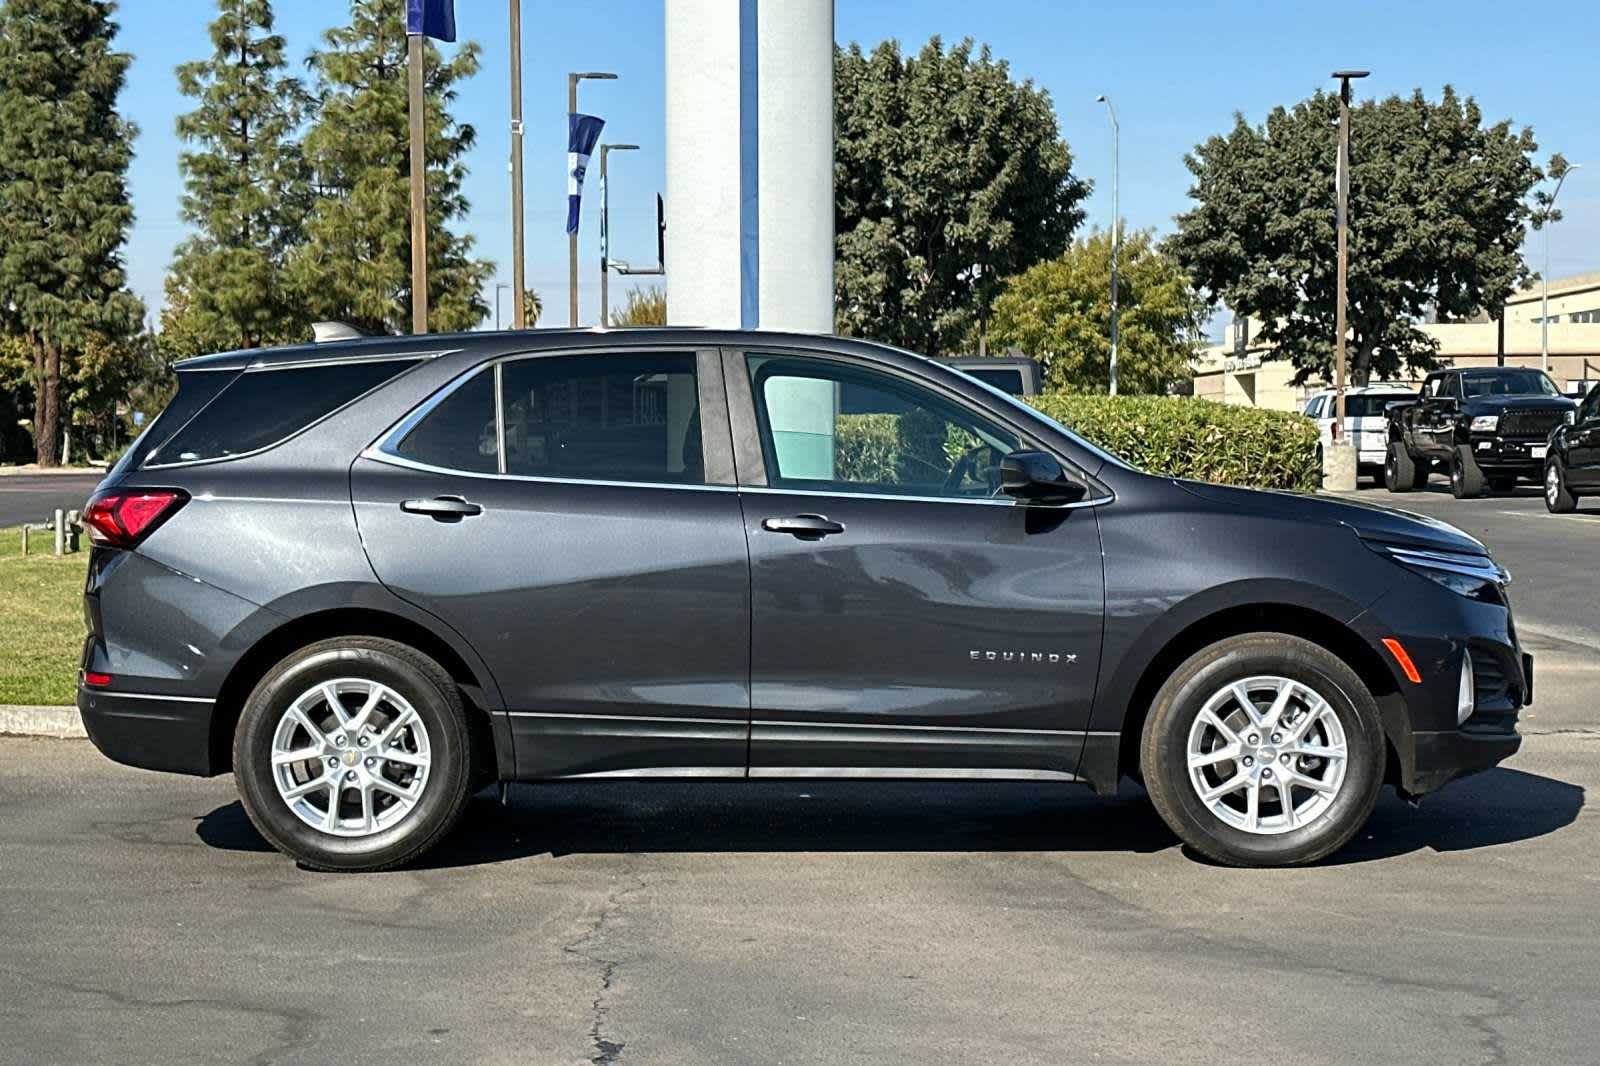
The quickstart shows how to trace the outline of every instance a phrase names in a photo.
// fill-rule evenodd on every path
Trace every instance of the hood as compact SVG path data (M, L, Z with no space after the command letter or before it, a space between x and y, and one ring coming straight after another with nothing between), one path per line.
M1300 522L1346 526L1359 536L1383 542L1464 553L1488 555L1486 547L1479 541L1450 524L1428 516L1348 499L1270 490L1258 490L1178 480L1174 483L1193 496L1231 510L1247 510Z
M1470 398L1462 401L1462 406L1478 413L1488 413L1524 410L1548 410L1553 408L1576 410L1578 403L1566 397L1542 395L1493 395Z

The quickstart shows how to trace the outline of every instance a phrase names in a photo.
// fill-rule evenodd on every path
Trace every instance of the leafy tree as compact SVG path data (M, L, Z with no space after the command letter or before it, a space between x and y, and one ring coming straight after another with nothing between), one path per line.
M904 58L896 41L885 42L867 56L856 43L835 53L836 140L837 329L935 355L960 350L981 332L1002 279L1064 251L1083 215L1079 205L1089 186L1071 173L1071 156L1060 134L1049 96L1030 82L1014 83L1007 64L966 40L948 51L936 36L914 57Z
M1534 206L1529 215L1529 227L1536 231L1563 219L1563 212L1556 205L1556 190L1572 169L1572 164L1560 153L1554 153L1543 171L1543 178L1556 184L1547 189L1536 190L1533 194Z
M1076 240L1062 256L1037 264L1008 282L995 303L989 337L996 347L1012 345L1043 361L1048 387L1081 392L1105 390L1109 379L1111 236L1105 231ZM1208 309L1175 259L1156 248L1151 231L1123 234L1119 270L1119 386L1126 392L1160 393L1186 374L1189 362L1199 348Z
M372 332L408 332L411 296L406 0L350 0L350 23L324 35L326 47L308 60L319 81L318 118L303 142L306 158L313 171L317 197L306 224L306 241L291 258L291 276L313 319L343 320ZM425 39L430 327L442 330L470 329L489 313L482 292L492 265L471 256L473 239L448 228L469 209L461 187L467 170L462 158L476 140L473 126L456 123L449 112L458 82L477 72L479 48L467 42L446 62L432 42Z
M613 325L621 327L666 326L667 322L667 297L664 289L634 286L626 294L625 303L621 310L613 313L610 319Z
M179 246L167 284L168 307L163 316L164 331L174 335L167 348L180 356L306 339L309 329L303 302L291 291L284 273L289 252L299 242L310 199L308 173L296 138L310 99L299 80L283 76L285 40L273 32L274 18L270 0L219 0L219 14L210 27L213 56L176 68L180 92L199 101L196 109L177 120L178 135L197 148L179 156L186 185L181 214L198 231Z
M536 290L527 288L524 292L524 313L526 328L534 328L542 315L543 308L542 297Z
M57 465L63 417L63 383L92 335L124 339L137 329L143 313L140 301L125 289L122 249L133 216L125 180L136 130L115 111L130 57L113 49L115 4L106 0L6 0L0 7L0 331L17 338L28 362L32 397L35 458L42 465Z
M1349 287L1349 371L1355 383L1434 366L1436 347L1414 324L1427 313L1445 320L1467 318L1485 309L1495 315L1528 273L1520 254L1529 191L1541 176L1529 155L1537 148L1531 130L1514 131L1507 120L1486 126L1477 103L1447 87L1436 103L1422 94L1365 101L1352 110ZM1290 108L1276 108L1259 127L1236 115L1233 130L1205 141L1185 160L1196 179L1190 193L1197 206L1180 217L1169 248L1210 297L1261 322L1259 339L1295 362L1298 382L1316 374L1329 379L1335 342L1337 96L1321 92Z

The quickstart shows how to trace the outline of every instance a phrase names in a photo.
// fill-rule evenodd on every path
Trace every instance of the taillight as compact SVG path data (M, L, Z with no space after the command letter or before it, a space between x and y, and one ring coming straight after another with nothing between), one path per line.
M81 519L94 543L111 547L131 549L188 501L189 495L181 490L163 489L112 491L91 500Z

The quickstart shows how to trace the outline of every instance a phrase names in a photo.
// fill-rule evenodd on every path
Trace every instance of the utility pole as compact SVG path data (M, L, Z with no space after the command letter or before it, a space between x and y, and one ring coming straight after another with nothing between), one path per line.
M427 334L429 320L427 262L427 216L424 93L424 42L421 34L408 34L411 235L412 269L412 326L414 334Z
M1120 153L1120 129L1114 106L1108 95L1102 94L1096 99L1107 106L1113 137L1113 205L1112 246L1111 250L1110 327L1111 348L1109 370L1109 395L1114 396L1118 395L1119 320L1120 201L1119 188Z
M1567 177L1571 172L1581 168L1581 164L1571 164L1561 175L1545 209L1544 234L1544 267L1542 281L1541 316L1541 368L1548 375L1549 367L1548 330L1549 322L1548 299L1550 264L1550 229L1553 223L1556 200Z
M526 329L525 287L524 148L521 31L521 0L509 0L510 12L511 157L510 166L512 188L513 276L512 286L515 298L513 320L516 330ZM499 295L497 286L497 309Z
M640 149L637 144L601 144L600 149L600 165L599 178L601 251L600 256L600 302L601 306L599 324L604 327L609 325L609 274L610 270L608 174L608 156L611 151L632 151Z
M569 234L569 325L576 328L579 324L578 269L578 234L574 232ZM570 72L567 76L567 111L570 116L578 113L578 83L583 80L616 80L618 76L614 73L602 72Z
M1331 76L1340 80L1340 113L1337 168L1337 265L1336 308L1336 364L1335 375L1336 407L1332 436L1336 444L1344 441L1346 408L1348 229L1348 205L1350 185L1350 124L1351 80L1368 77L1369 71L1335 71Z

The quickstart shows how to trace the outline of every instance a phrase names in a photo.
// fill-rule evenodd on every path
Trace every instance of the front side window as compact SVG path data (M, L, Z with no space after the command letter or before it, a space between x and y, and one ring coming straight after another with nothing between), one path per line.
M1579 422L1587 422L1600 417L1600 385L1592 388L1582 405L1576 419Z
M705 481L695 355L691 353L617 354L542 357L508 361L502 367L505 473L516 475L576 479L701 485Z
M821 360L751 354L748 361L769 482L776 487L953 498L983 498L999 494L999 459L1019 447L1018 437L955 402L892 376Z

